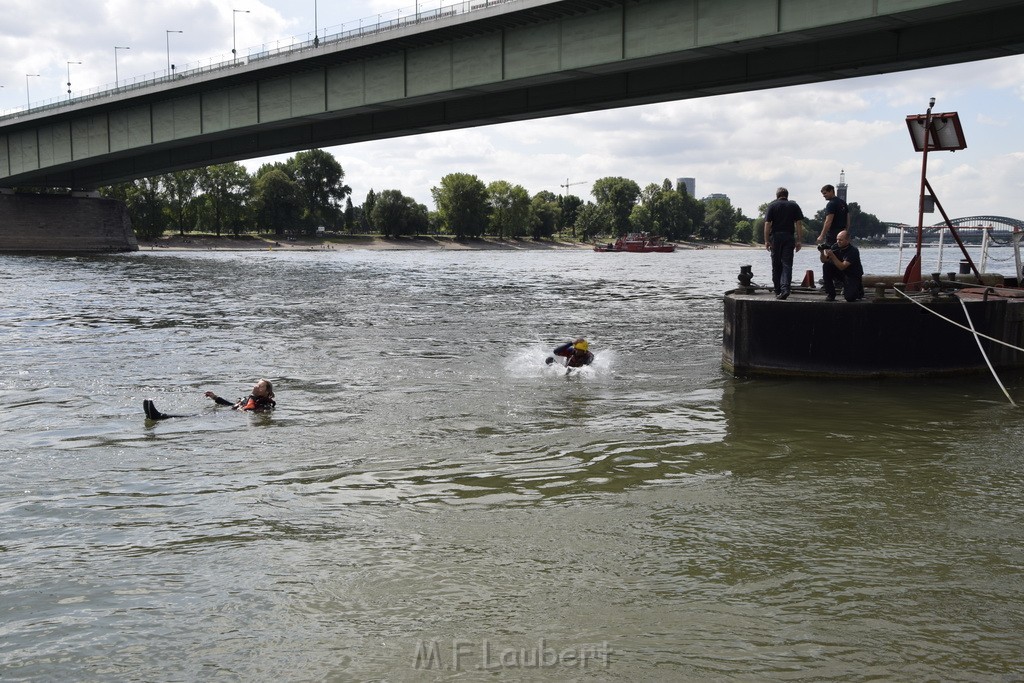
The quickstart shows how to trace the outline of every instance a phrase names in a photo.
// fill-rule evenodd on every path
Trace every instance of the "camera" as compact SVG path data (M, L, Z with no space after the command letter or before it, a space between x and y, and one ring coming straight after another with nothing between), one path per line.
M817 250L818 248L819 252L823 252L832 250L831 246L825 243L822 243L817 245Z

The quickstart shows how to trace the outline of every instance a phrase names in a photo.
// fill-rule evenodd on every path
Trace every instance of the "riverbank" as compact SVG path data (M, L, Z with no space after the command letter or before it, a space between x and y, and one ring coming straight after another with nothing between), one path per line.
M450 236L425 236L394 238L370 235L344 236L317 238L278 239L260 236L168 235L155 240L139 240L139 251L165 250L238 251L253 250L274 251L385 250L447 250L451 251L474 250L533 251L539 250L593 249L593 243L552 240L479 238L458 240ZM677 242L677 249L743 249L751 246L723 243Z
M259 236L247 236L239 237L203 235L172 235L153 240L139 241L139 251L162 249L177 250L221 250L232 251L255 250L310 251L345 250L537 250L593 248L590 244L546 240L542 241L487 238L459 240L445 236L428 236L393 238L372 235L344 236L325 238L271 238Z

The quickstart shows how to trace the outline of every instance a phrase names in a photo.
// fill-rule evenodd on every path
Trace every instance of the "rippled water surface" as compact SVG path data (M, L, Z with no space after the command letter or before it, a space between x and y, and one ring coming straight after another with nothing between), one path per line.
M702 250L650 255L596 254L588 251L143 253L105 257L0 257L0 399L0 679L158 681L478 680L502 673L513 679L675 680L1024 681L1024 422L990 379L862 383L732 379L720 371L722 298L742 263L754 263L757 281L770 279L762 252ZM241 396L262 375L273 379L280 409L269 415L242 414L213 406L201 393ZM567 376L542 362L553 346L585 334L598 358L593 366ZM153 423L142 416L143 398L184 417ZM1010 393L1024 400L1024 385L1010 378ZM870 259L896 260L892 252L871 252Z

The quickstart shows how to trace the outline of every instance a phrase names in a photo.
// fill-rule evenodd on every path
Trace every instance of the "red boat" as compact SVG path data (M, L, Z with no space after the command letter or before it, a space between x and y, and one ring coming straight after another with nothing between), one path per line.
M600 252L628 252L641 253L654 252L669 253L674 252L676 248L674 244L664 243L658 236L651 236L646 233L631 233L617 239L614 243L609 243L605 245L595 245L594 250Z

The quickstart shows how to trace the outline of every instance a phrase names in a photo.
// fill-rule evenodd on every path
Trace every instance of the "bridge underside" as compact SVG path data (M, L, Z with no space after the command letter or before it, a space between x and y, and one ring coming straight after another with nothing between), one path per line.
M644 57L589 65L413 96L407 82L403 96L386 101L340 108L217 130L91 156L37 168L10 168L10 174L0 173L0 185L89 188L187 168L327 146L565 114L864 76L1024 53L1024 4L978 0L909 10L849 23L789 32ZM463 33L502 34L524 23L551 20L541 13L563 12L566 16L617 12L625 14L625 3L608 0L571 0L498 15L458 27ZM333 53L261 71L260 79L329 70L343 60L378 58L369 45L362 50ZM464 38L439 30L410 35L386 46L401 59L406 52ZM242 84L235 76L236 81L208 82L176 89L175 95L199 94ZM131 101L92 106L87 115L102 118L117 108L148 106L144 95ZM807 2L807 12L825 12L829 3ZM70 121L83 116L82 111L63 114ZM0 134L18 130L16 125L0 127ZM147 97L168 100L165 92ZM48 124L61 121L61 115L52 115Z

